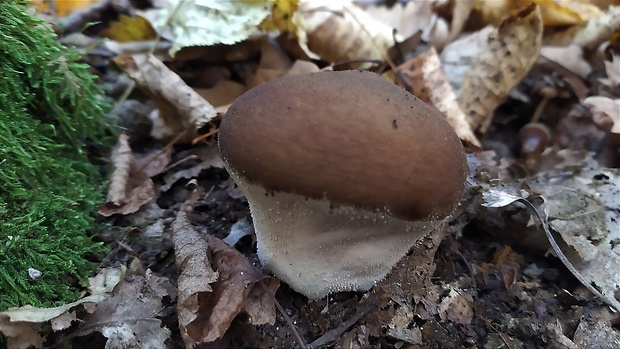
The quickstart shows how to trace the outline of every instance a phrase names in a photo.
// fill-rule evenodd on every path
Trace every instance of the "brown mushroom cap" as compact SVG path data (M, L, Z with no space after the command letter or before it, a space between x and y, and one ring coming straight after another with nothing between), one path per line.
M451 214L462 196L467 168L463 147L457 135L439 112L404 90L373 73L358 71L341 71L297 75L273 80L257 87L240 96L231 106L222 121L219 132L219 143L222 156L230 171L247 181L264 187L267 192L287 192L315 199L327 199L335 205L344 205L374 211L386 212L405 220L441 219Z

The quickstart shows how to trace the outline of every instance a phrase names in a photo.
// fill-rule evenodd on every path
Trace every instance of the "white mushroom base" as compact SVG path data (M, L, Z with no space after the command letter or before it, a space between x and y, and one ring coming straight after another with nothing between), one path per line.
M297 291L313 299L321 298L332 292L347 291L366 291L388 274L392 268L410 249L420 238L426 235L439 225L443 220L418 222L412 222L394 218L388 215L344 207L330 208L330 203L326 200L314 200L295 195L283 193L267 194L265 190L241 181L237 181L249 202L256 233L258 254L263 267Z

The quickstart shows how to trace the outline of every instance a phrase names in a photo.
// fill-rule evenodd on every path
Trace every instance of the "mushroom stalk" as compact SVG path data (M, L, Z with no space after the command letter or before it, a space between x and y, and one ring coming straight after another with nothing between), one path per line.
M395 264L407 253L416 242L438 226L443 220L409 221L392 217L387 213L366 211L344 206L335 206L325 199L318 200L287 193L268 193L262 188L234 176L237 183L249 202L256 234L258 255L263 267L297 291L313 299L321 298L332 292L347 291L367 291L378 281L384 278Z

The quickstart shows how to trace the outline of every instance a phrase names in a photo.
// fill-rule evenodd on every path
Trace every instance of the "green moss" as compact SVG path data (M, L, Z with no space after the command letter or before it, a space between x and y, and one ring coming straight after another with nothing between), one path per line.
M75 300L79 291L79 282L91 274L97 265L84 257L100 255L104 249L87 236L97 229L92 213L102 199L103 181L97 168L89 163L85 146L103 146L110 141L105 137L105 104L101 102L102 91L95 85L95 77L86 65L78 63L79 53L56 42L52 31L37 19L28 15L17 0L0 1L0 295L0 311L10 307L28 304L36 306L52 306ZM30 267L42 272L40 279L32 280L27 273Z

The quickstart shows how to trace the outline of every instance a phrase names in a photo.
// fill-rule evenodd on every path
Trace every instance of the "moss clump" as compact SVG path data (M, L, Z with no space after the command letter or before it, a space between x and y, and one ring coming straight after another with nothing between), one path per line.
M95 230L95 222L91 214L102 198L103 182L98 169L88 161L85 145L102 146L105 131L104 116L105 105L100 100L101 93L88 66L78 63L79 53L55 42L53 32L39 20L27 14L24 7L15 0L0 1L0 295L0 311L10 307L28 304L35 306L52 306L75 300L78 295L78 281L84 280L97 266L84 257L88 254L98 255L104 248L90 239L87 234ZM29 275L29 267L42 272L40 278L33 280Z

